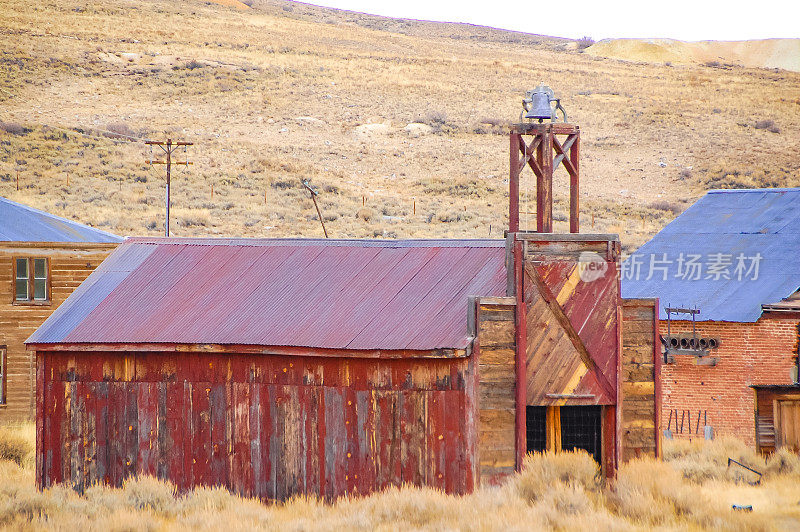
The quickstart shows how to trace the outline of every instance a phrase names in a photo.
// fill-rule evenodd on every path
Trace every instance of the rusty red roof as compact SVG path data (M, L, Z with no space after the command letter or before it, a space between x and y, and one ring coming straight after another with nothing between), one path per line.
M504 296L506 284L504 240L422 240L388 241L373 240L223 239L129 238L119 247L29 339L27 343L125 343L236 344L364 350L425 350L441 348L463 349L469 345L467 322L468 296Z

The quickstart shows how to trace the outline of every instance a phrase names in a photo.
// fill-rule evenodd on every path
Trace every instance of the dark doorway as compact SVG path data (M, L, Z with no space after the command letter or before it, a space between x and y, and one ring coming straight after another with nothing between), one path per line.
M527 452L530 453L535 451L542 452L546 451L546 419L547 407L539 406L527 406L526 411L526 424Z
M576 449L586 450L594 458L597 463L601 465L602 433L602 406L562 406L560 410L561 430L561 446L564 451Z

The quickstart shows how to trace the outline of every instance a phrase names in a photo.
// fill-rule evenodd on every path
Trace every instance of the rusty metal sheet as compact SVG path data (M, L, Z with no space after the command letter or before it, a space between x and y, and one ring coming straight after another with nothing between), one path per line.
M123 243L67 302L28 340L37 343L143 343L238 344L342 349L425 350L442 348L463 349L470 344L467 328L467 296L501 296L505 294L504 241L491 240L376 241L166 239L130 239Z

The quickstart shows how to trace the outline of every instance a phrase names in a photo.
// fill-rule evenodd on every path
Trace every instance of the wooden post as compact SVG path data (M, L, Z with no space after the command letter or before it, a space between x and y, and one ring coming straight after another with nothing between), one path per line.
M509 136L510 140L509 153L509 232L515 233L519 231L519 176L520 172L519 153L519 149L521 137L518 133L512 132Z
M536 160L539 167L543 173L537 174L536 189L536 204L537 226L537 232L543 232L544 224L544 206L544 200L543 196L545 187L544 183L546 178L544 164L544 147L545 143L543 138L537 145L536 152Z
M516 240L514 246L515 294L516 298L515 319L515 429L515 467L517 471L521 471L527 450L526 426L527 380L526 361L527 357L526 304L524 296L524 260L522 242Z
M45 370L44 357L35 351L32 354L35 360L36 370L36 374L35 389L40 392L36 394L36 417L35 421L36 425L35 464L35 481L37 489L41 490L44 486L46 465L44 443L44 416L46 411L46 407L45 403L47 396L45 392Z
M553 232L553 219L552 215L553 201L553 136L552 127L548 127L543 134L542 143L542 164L541 166L543 175L542 184L543 185L539 192L541 206L541 210L537 209L537 231L542 232L549 233ZM538 227L539 223L541 220L541 227Z
M654 350L653 354L654 358L654 401L655 449L656 458L662 459L662 434L661 430L662 416L661 410L662 406L661 370L663 361L661 351L659 337L659 327L660 329L659 316L660 301L657 297L654 301L654 329L655 337L653 343Z
M570 173L570 233L578 233L580 224L579 219L579 157L580 135L576 133L576 137L570 149L569 155L569 159L575 171Z
M171 168L171 159L172 143L171 139L167 139L166 162L166 192L165 205L166 209L165 226L165 236L169 238L170 207L170 190Z
M617 414L615 405L607 405L602 407L602 429L601 433L602 443L602 476L607 480L616 478L617 468L617 458L616 454L617 442Z
M545 440L546 444L545 449L550 452L559 452L562 450L561 443L560 406L546 406L546 429Z

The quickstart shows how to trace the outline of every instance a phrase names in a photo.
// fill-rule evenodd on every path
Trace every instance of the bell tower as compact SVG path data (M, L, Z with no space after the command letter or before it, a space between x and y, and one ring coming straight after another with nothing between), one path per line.
M510 133L510 157L509 233L519 232L520 210L520 176L525 167L530 167L536 177L536 233L553 233L553 174L560 164L564 166L570 176L569 233L579 233L579 165L580 131L578 126L567 123L566 113L550 88L541 85L527 94L523 102L523 111L520 116L520 122L512 125ZM565 122L557 122L556 110L561 110ZM551 102L556 102L555 110L551 108Z

